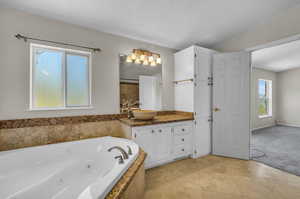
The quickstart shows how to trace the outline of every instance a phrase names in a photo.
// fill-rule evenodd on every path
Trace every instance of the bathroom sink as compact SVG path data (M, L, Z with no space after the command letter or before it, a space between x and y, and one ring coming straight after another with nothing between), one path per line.
M134 119L141 120L153 120L156 115L157 115L157 111L149 110L135 110L133 111Z

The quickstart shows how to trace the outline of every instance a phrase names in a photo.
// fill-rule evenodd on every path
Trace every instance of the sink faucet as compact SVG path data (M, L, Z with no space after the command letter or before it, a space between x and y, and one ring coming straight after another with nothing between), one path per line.
M125 160L129 158L129 157L126 151L122 148L118 146L115 146L108 149L109 153L110 152L114 149L116 149L120 151L122 154L124 160L125 158Z

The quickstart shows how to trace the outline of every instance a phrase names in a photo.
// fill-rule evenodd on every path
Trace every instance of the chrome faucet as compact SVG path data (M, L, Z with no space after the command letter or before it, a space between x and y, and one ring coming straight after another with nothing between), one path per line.
M129 157L126 151L122 148L118 146L115 146L108 149L109 153L110 152L114 149L116 149L120 151L122 154L124 160L125 158L125 160L129 158Z

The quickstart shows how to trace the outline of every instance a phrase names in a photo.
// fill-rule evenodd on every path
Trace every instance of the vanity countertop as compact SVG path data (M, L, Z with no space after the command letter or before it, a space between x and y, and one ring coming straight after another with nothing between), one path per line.
M141 126L159 124L165 123L176 122L185 121L194 120L194 118L193 113L189 112L185 112L175 111L174 112L166 114L159 114L156 116L155 116L154 120L145 121L139 120L130 119L126 118L120 118L119 121L129 126Z

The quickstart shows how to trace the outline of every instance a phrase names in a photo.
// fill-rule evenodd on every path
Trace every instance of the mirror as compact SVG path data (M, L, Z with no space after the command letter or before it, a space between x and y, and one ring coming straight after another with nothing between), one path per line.
M119 64L120 70L120 112L123 113L127 111L125 107L129 107L144 110L161 110L162 104L162 65L158 64L154 66L139 64L132 62L126 62L127 55L120 55L120 60Z

